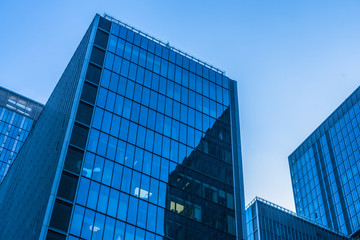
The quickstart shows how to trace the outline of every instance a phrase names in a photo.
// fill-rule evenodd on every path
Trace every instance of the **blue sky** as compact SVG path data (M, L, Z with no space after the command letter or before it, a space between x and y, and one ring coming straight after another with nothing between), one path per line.
M248 204L256 195L293 210L294 206L287 157L335 108L359 86L360 74L360 2L356 0L338 1L279 0L267 1L253 0L231 1L194 1L186 0L180 1L146 0L132 1L92 1L37 1L1 1L0 6L0 28L2 32L0 40L0 85L44 103L51 93L92 19L95 13L107 13L160 39L213 65L225 70L227 75L238 82L240 105L241 130L246 200Z

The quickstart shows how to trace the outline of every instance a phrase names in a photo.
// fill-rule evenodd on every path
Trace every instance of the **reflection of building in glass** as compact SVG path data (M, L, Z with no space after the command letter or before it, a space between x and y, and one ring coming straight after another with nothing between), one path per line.
M234 205L234 194L232 171L231 140L230 121L230 110L228 107L211 127L203 134L196 148L170 173L167 189L166 202L166 207L172 211L166 211L165 218L165 230L167 235L174 239L235 239L234 235L236 235ZM189 223L184 226L185 221Z
M31 134L16 159L32 159L23 165L15 163L0 186L0 209L6 209L0 213L0 239L46 238L51 239L179 239L166 223L169 213L179 226L192 229L194 233L186 239L203 239L204 233L211 239L243 239L244 204L236 82L226 77L223 72L108 16L104 18L97 15L84 37L51 96ZM176 170L188 179L192 178L194 182L179 181L184 184L181 197L168 182L173 180ZM165 199L171 195L174 199L169 202ZM172 194L167 194L169 188ZM195 190L187 191L191 187Z
M297 239L308 240L334 240L349 239L348 237L340 233L334 231L327 227L322 226L309 219L303 217L297 214L272 203L257 197L248 205L246 210L247 240L272 240L276 239L291 240Z
M355 235L360 234L360 87L355 92L318 127L289 157L289 162L296 208L297 213L305 216L321 224L349 235Z
M5 176L8 170L20 149L24 141L25 141L34 122L42 111L43 105L4 88L0 87L0 183Z

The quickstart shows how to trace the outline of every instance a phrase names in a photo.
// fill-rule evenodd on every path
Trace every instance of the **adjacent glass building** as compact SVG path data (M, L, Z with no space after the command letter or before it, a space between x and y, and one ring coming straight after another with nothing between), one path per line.
M43 105L30 99L2 87L0 87L0 182L2 181L12 163L27 137L34 123L39 116L43 108Z
M96 16L57 85L33 130L0 188L0 209L5 209L0 215L0 238L81 239L123 239L130 240L147 239L151 240L168 239L245 239L244 195L239 128L239 118L236 82L225 76L224 72L194 58L109 16ZM18 164L24 159L30 159L24 164Z
M247 240L273 240L277 239L286 240L334 240L349 239L348 237L340 233L334 231L327 227L320 225L309 219L303 217L297 214L263 199L257 197L246 207Z
M328 226L345 234L355 236L359 234L360 224L360 127L360 87L347 99L289 156L289 162L296 208L297 213L305 216L321 224Z

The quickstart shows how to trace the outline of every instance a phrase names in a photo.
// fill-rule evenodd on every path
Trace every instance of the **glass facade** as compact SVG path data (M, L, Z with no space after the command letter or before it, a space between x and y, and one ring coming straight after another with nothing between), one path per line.
M249 204L246 211L247 240L272 240L276 239L287 240L334 240L349 239L348 237L340 233L335 232L329 228L320 225L295 213L262 199L257 197Z
M0 181L1 183L12 163L27 137L31 128L32 128L34 121L37 119L43 108L43 105L13 92L4 88L0 87Z
M215 239L236 239L236 231L230 111L230 80L220 72L193 60L134 31L113 21L109 32L104 28L98 27L94 48L106 51L103 63L95 101L91 103L82 99L78 111L82 105L88 105L92 112L92 118L77 119L75 124L86 127L88 131L87 143L81 148L84 158L78 180L78 185L67 232L68 239ZM70 148L80 146L70 142ZM95 58L89 64L95 64ZM87 79L84 84L91 84Z
M297 213L305 216L321 224L328 226L345 234L352 234L359 230L360 216L360 115L360 89L358 88L321 126L290 155L289 160L295 202Z

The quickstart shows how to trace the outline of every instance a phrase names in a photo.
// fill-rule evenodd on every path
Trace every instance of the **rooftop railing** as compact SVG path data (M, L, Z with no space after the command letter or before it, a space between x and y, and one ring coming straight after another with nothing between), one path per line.
M280 206L269 201L256 196L250 203L246 206L245 211L252 205L257 201L258 201L276 209L294 216L317 226L325 229L329 231L342 236L346 238L348 238L348 236L340 232L334 230L329 227L318 223L311 219L300 215L283 207Z
M130 30L144 37L148 38L148 39L157 43L164 47L168 48L173 51L200 64L203 66L208 68L221 74L225 75L225 71L219 69L205 62L198 59L187 53L169 45L169 43L165 43L157 38L153 37L148 34L129 25L113 17L106 13L104 13L103 17L113 22Z

